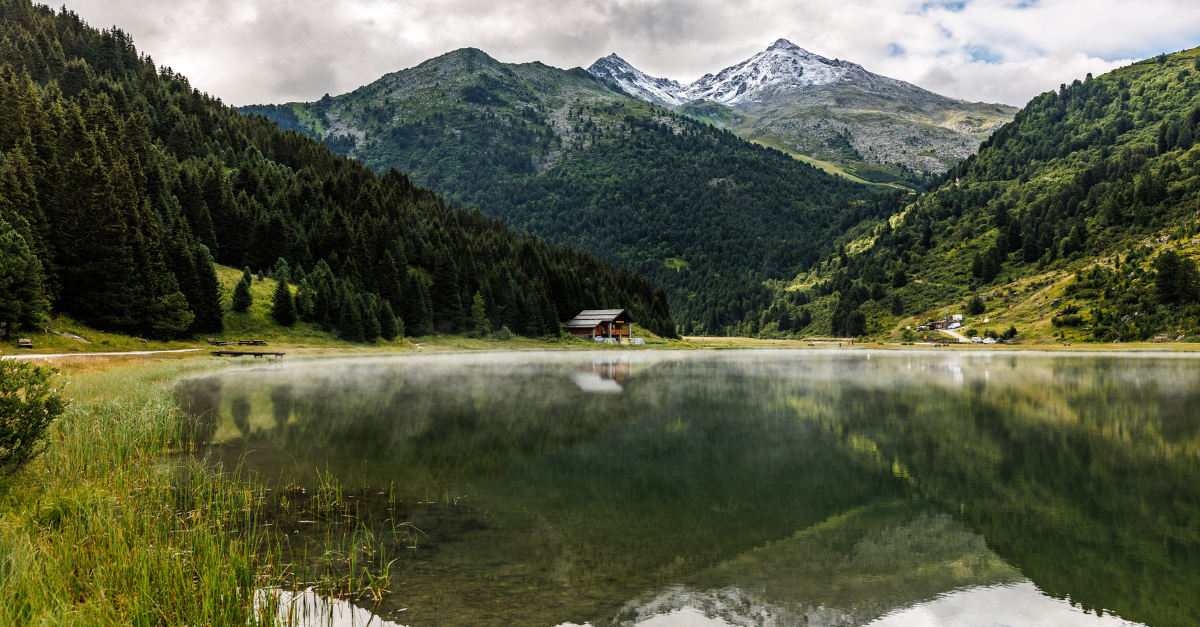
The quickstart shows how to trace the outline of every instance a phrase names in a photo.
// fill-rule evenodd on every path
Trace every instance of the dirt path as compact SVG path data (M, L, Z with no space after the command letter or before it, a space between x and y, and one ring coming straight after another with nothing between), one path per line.
M89 352L54 354L28 354L6 355L0 356L0 359L47 359L52 358L75 357L116 356L130 356L173 353L180 353L200 351L205 350L201 348L149 351L107 352Z

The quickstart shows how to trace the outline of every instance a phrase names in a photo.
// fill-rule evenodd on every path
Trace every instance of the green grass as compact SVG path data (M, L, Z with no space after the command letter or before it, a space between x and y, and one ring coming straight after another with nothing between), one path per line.
M172 461L172 455L186 449L182 418L160 383L203 365L200 361L158 363L149 369L77 372L60 380L74 404L50 430L48 451L18 475L5 479L0 492L0 624L156 625L247 625L254 621L253 593L272 564L257 555L262 536L253 505L263 492L223 468L205 468L196 462Z

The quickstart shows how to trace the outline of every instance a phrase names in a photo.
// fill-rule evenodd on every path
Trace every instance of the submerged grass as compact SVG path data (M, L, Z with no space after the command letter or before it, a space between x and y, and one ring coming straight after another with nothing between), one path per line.
M176 360L136 369L121 369L87 375L76 374L63 382L74 405L51 429L47 453L0 487L0 624L161 625L166 624L247 625L270 616L255 615L254 591L272 565L259 551L263 538L254 515L255 488L218 468L206 468L198 463L171 459L186 444L185 423L160 381L200 365ZM192 480L182 483L173 481L178 465L185 466ZM112 398L111 390L121 390L120 398Z
M396 551L412 545L417 530L403 523L375 531L363 525L347 506L341 487L331 476L323 478L311 503L295 504L295 490L269 488L256 476L197 457L189 420L174 402L168 383L192 372L213 368L213 363L195 359L173 359L115 366L104 362L70 367L59 382L74 403L49 432L47 453L0 485L0 625L291 625L307 616L281 600L319 595L368 602L384 598L390 586L389 567ZM323 517L320 542L296 546L274 527L307 510Z

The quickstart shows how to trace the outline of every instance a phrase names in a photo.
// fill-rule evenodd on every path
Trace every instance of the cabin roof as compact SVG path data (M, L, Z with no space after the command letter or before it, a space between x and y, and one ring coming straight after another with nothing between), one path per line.
M567 328L592 328L603 322L613 322L617 320L627 323L632 323L637 321L624 309L605 309L603 310L583 310L573 319L565 324Z

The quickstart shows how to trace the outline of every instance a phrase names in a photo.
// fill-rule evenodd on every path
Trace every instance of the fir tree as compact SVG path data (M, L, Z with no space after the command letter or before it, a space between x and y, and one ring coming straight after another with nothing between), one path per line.
M189 331L198 333L207 332L219 332L223 330L223 318L222 291L211 254L206 246L199 244L195 250L195 264L196 296L188 300L195 317Z
M365 341L373 343L380 337L382 328L381 324L378 317L378 303L376 297L372 294L366 293L357 295L358 305L362 313L364 337Z
M348 288L344 288L340 308L340 315L337 329L339 338L345 341L362 343L364 339L363 317L359 304L359 300Z
M37 325L42 322L49 308L49 303L42 289L43 276L41 263L30 250L24 237L4 221L0 219L0 322L4 322L10 332L15 330L15 324Z
M232 299L232 310L236 312L243 313L247 311L252 304L253 300L250 289L250 284L244 275L235 288Z
M403 331L399 322L395 316L390 303L386 300L383 300L379 319L380 325L380 337L386 341L391 341L395 340L397 336L402 335Z
M474 295L471 310L471 320L472 330L476 337L485 337L490 331L489 323L486 311L486 305L481 292L477 291Z
M286 327L290 327L295 324L297 317L296 308L291 291L286 281L279 280L273 295L271 314L274 320L279 324Z

